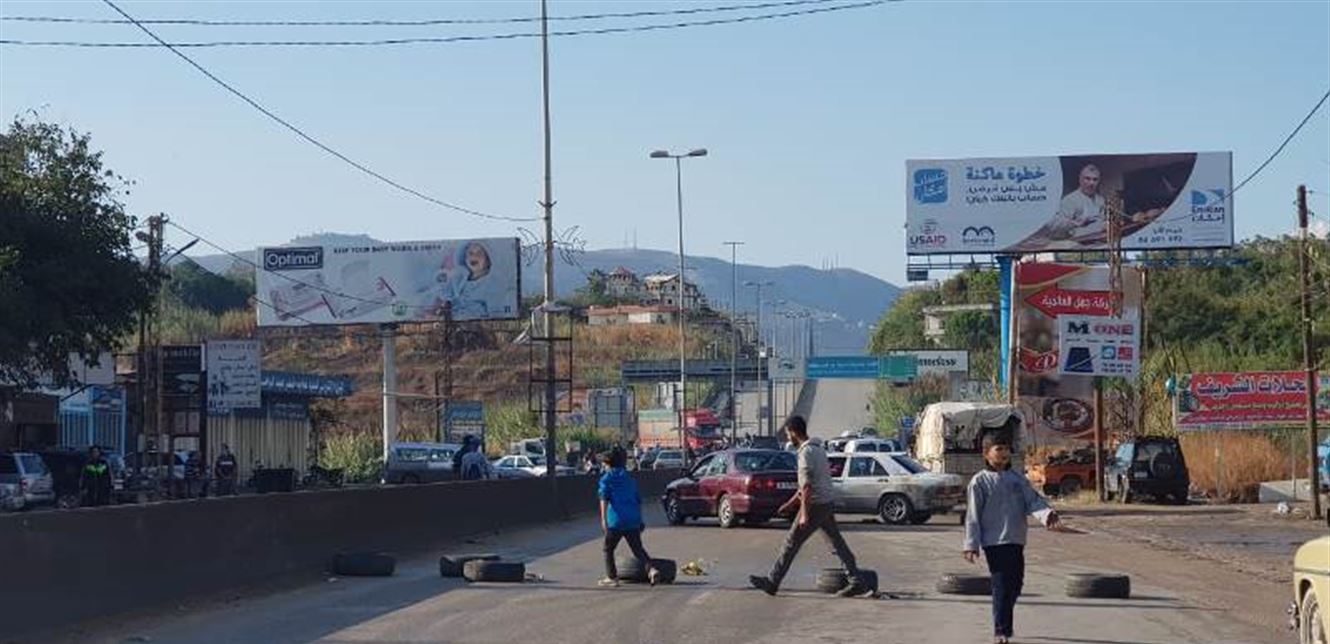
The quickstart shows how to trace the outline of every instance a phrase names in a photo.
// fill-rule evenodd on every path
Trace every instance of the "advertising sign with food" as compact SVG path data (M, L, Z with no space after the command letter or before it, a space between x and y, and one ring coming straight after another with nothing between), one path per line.
M1017 381L1019 400L1034 442L1038 444L1050 444L1091 438L1094 426L1094 372L1076 371L1082 368L1079 362L1073 362L1070 371L1062 353L1064 327L1071 322L1073 331L1094 331L1097 325L1109 324L1119 331L1133 335L1140 319L1141 281L1138 269L1123 267L1121 317L1113 317L1113 298L1108 267L1046 263L1021 263L1015 265L1015 297L1017 304ZM1114 363L1122 367L1119 357L1128 358L1115 349ZM1089 346L1073 338L1072 346ZM1101 346L1096 355L1103 356Z

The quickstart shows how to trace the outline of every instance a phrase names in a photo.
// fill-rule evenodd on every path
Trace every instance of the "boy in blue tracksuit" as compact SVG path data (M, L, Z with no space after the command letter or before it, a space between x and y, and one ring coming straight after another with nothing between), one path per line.
M600 478L598 489L601 523L605 535L604 550L606 577L598 583L602 586L611 587L618 586L615 552L620 541L625 539L643 570L648 570L648 580L654 587L660 578L660 573L652 564L649 556L642 545L641 534L644 528L640 507L641 502L636 482L626 469L626 454L621 448L615 447L602 458L608 471Z
M991 574L992 604L996 644L1007 644L1012 636L1014 607L1023 587L1025 563L1024 551L1027 535L1027 515L1033 515L1051 530L1059 529L1059 517L1032 487L1025 475L1011 471L1011 437L1001 433L990 433L983 438L985 469L974 476L968 487L967 510L965 526L964 558L971 563L977 561L981 548Z

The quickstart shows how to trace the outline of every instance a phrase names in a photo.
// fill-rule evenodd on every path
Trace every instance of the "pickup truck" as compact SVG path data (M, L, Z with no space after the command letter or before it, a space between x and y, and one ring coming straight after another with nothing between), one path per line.
M1034 487L1049 496L1071 496L1088 486L1092 488L1095 478L1095 469L1092 450L1078 450L1073 452L1061 452L1053 454L1043 463L1034 463L1027 465L1026 476Z

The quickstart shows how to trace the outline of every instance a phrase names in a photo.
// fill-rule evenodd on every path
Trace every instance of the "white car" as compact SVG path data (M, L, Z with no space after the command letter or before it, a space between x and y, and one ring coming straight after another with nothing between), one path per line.
M869 438L847 440L839 451L846 453L859 453L876 452L899 453L904 451L900 442L893 439Z
M687 466L683 450L673 449L665 449L658 452L653 464L653 469L683 469Z
M894 524L921 524L927 522L934 514L947 512L964 502L965 482L959 475L932 473L905 453L865 452L861 453L833 454L829 456L831 474L836 490L836 510L841 513L878 515L883 522Z
M543 476L547 475L547 468L544 458L539 456L517 455L509 455L496 460L492 464L500 478L519 478ZM576 469L563 465L556 465L556 476L563 476L571 475L576 473Z

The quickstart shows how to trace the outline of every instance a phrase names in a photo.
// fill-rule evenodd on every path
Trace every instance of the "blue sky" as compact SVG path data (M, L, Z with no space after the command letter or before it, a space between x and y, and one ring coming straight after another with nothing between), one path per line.
M1232 150L1237 181L1264 159L1330 86L1330 2L905 2L864 9L766 22L645 33L553 39L552 54L556 227L577 226L590 248L618 247L635 237L641 248L675 248L673 168L646 155L653 148L708 147L710 157L685 161L686 244L689 254L729 257L723 240L745 240L741 261L769 265L838 263L902 284L904 276L904 162L909 158L1212 150ZM0 114L7 119L28 110L91 133L112 168L138 181L127 202L137 215L167 212L178 222L233 250L280 242L311 231L363 232L385 240L513 235L514 224L478 221L405 196L350 169L275 125L163 50L58 49L0 46ZM407 185L472 208L512 216L537 216L542 184L538 40L309 50L246 48L189 50L201 64L324 141ZM406 19L535 15L534 2L224 3L125 2L122 6L138 18ZM1303 182L1313 189L1312 209L1330 213L1330 108L1324 108L1280 158L1235 198L1239 238L1291 231L1294 186ZM156 27L167 40L255 38L358 38L528 31L521 26L366 28ZM143 35L127 25L39 25L4 22L1 38L138 41ZM6 2L0 14L117 17L97 2ZM733 2L551 2L551 15L737 4ZM607 24L660 22L641 18Z

